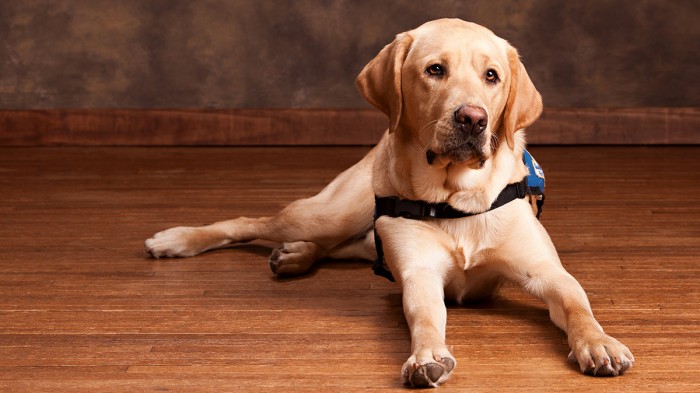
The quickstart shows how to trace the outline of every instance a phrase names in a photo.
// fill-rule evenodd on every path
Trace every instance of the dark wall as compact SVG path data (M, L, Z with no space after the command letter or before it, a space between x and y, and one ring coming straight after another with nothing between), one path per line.
M457 17L483 24L518 47L534 81L549 107L700 106L700 2L696 0L590 0L586 1L452 0L415 1L411 0L299 0L121 0L10 0L0 2L0 109L59 108L270 108L289 107L312 108L352 108L366 105L354 88L354 76L395 34L437 17Z

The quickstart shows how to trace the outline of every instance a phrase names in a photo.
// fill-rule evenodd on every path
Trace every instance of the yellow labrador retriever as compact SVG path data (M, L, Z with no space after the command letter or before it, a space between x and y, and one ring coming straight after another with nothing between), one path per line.
M356 82L365 99L389 116L391 124L379 143L358 163L341 174L316 196L293 202L274 217L233 219L201 227L176 227L156 234L144 244L153 257L185 257L230 244L259 238L283 242L270 256L270 266L277 275L304 274L316 260L324 257L376 259L374 231L382 241L383 263L402 287L404 312L412 336L411 354L400 372L404 383L415 387L436 386L448 379L457 363L445 343L446 315L445 298L461 303L491 295L503 278L515 282L547 303L552 321L567 333L571 359L577 361L582 372L597 375L619 375L631 367L635 359L627 347L605 333L592 314L584 289L562 266L547 232L533 214L527 197L517 198L495 209L489 209L505 187L520 182L529 172L522 159L525 145L524 129L540 117L542 101L519 58L516 49L484 27L455 19L432 21L399 35L362 70ZM454 210L481 214L460 218L414 219L383 215L373 221L374 196L447 204Z

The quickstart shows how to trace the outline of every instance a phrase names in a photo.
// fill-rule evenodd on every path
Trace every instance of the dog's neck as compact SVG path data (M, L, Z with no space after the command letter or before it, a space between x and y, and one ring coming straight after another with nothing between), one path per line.
M501 142L490 157L481 165L473 163L428 163L424 149L408 138L403 138L395 134L385 134L380 143L386 146L378 151L386 156L376 161L386 163L388 167L380 168L376 166L373 174L375 193L381 196L397 196L404 199L419 200L436 203L445 202L460 210L473 212L486 211L501 191L507 184L520 181L528 172L521 160L525 144L523 132L517 132L515 140L515 149L511 150L505 140Z

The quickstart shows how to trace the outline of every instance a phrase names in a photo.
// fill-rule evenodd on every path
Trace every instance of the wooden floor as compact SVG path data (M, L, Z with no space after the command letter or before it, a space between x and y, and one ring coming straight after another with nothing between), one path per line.
M356 261L327 262L303 278L280 280L271 275L266 260L269 248L264 244L221 250L190 259L156 260L148 258L141 243L154 232L176 225L197 225L240 215L257 216L270 214L296 198L309 196L368 151L363 147L299 148L0 148L0 392L132 392L155 391L208 392L336 392L400 390L399 369L409 354L409 336L401 308L399 287L372 274L368 263ZM565 266L580 280L604 329L631 347L638 362L624 377L599 379L581 375L566 359L568 351L563 333L550 323L544 305L513 287L505 288L497 300L469 308L449 306L447 340L459 362L454 376L440 391L501 392L594 392L700 392L700 147L532 147L532 151L547 173L547 201L542 219L557 246Z

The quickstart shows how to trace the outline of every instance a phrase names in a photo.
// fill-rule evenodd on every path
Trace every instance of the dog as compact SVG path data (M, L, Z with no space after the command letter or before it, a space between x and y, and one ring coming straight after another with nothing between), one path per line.
M239 218L200 227L175 227L156 234L145 242L146 250L154 257L187 257L235 243L264 239L282 243L268 259L273 273L280 275L302 275L320 258L354 258L374 260L378 257L377 244L381 240L382 267L388 270L402 288L403 310L411 332L411 355L400 370L403 383L415 387L435 387L449 379L457 363L445 343L446 299L462 304L491 296L505 279L514 282L547 304L552 322L566 332L571 350L569 357L585 374L613 376L621 374L633 366L634 358L628 347L605 333L593 315L583 288L563 267L548 234L532 212L531 196L519 196L497 208L491 207L504 190L529 175L523 160L526 130L542 113L542 100L527 73L515 48L483 26L456 19L439 19L400 34L363 68L355 82L365 99L389 117L389 126L377 145L362 160L339 175L317 195L291 203L274 217ZM466 217L414 219L400 214L374 217L375 199L390 197L444 206L470 214Z

